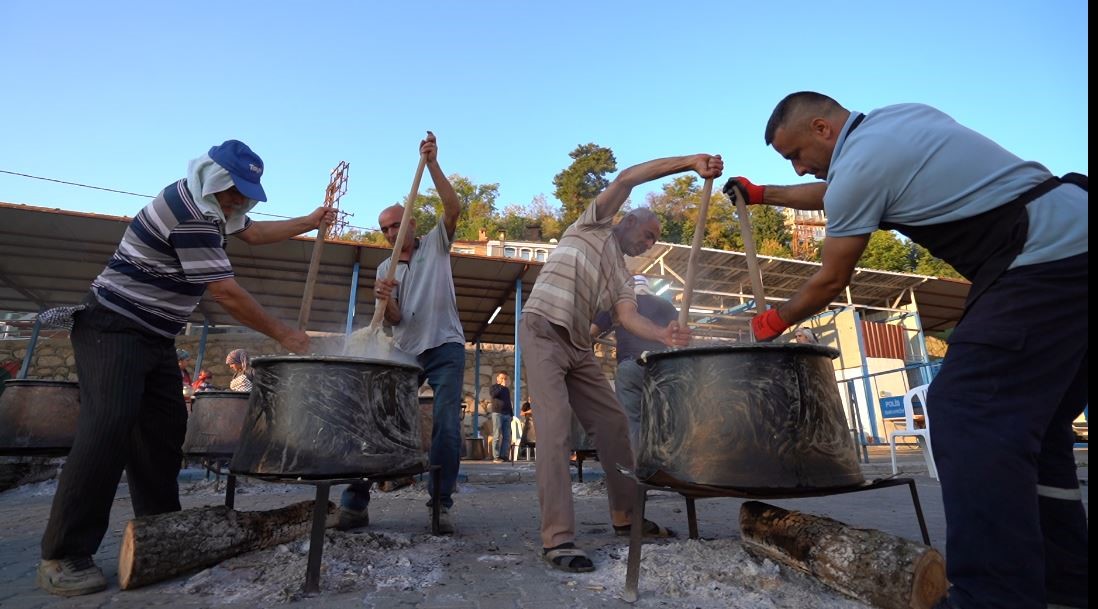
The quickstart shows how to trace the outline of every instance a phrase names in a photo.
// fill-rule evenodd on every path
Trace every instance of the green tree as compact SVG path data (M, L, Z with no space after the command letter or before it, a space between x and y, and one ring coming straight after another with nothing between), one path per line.
M941 259L933 257L927 249L915 243L911 243L915 263L914 272L920 274L938 277L959 278L963 277L953 267Z
M646 203L660 217L662 229L661 241L685 245L692 245L698 219L702 185L696 175L682 175L663 185L660 192L647 194ZM744 245L735 206L723 192L712 192L707 212L705 235L702 243L704 247L733 251L743 251ZM760 253L777 256L788 256L790 236L779 211L769 206L756 206L749 208L756 245Z
M911 272L912 268L910 253L910 248L893 231L878 230L872 234L864 251L856 266L873 269L899 272Z
M616 160L611 149L590 143L580 145L568 155L573 159L571 165L555 176L553 182L555 187L554 196L561 201L563 208L561 220L564 226L569 226L610 182L605 176L617 170Z
M336 237L341 240L362 243L372 245L377 245L388 246L388 243L382 233L377 230L368 230L355 228L351 228Z
M521 205L515 204L510 204L504 208L503 212L498 218L496 223L499 229L504 232L507 240L522 240L525 236L526 227L534 222L526 215L526 211ZM494 235L488 235L489 238L494 238Z
M531 202L525 209L525 215L534 224L540 226L543 239L559 239L567 225L563 222L561 210L549 204L543 193L534 197Z
M649 208L661 219L661 240L677 244L689 244L694 232L694 226L689 217L688 210L695 208L700 201L699 189L694 175L681 175L664 184L660 192L646 194L646 201Z
M785 218L778 208L768 205L755 205L747 208L757 252L762 255L788 258L792 256L791 247L792 235L785 222Z
M448 178L460 202L462 211L457 224L454 239L476 241L482 228L490 235L496 232L498 221L495 210L495 202L498 197L499 183L475 185L470 179L458 174L452 174ZM419 195L413 212L417 225L417 236L422 236L434 228L443 211L442 202L436 189L430 188L425 195Z

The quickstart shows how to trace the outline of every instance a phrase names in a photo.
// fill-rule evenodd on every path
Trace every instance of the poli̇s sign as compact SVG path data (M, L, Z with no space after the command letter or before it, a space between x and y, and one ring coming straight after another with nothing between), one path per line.
M902 418L905 416L904 411L903 396L892 396L888 397L883 397L879 399L882 418L886 419L891 418Z

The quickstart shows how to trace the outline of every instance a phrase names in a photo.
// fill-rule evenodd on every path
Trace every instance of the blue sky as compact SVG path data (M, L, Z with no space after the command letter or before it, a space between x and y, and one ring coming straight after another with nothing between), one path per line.
M354 213L351 225L375 228L378 210L407 196L418 158L418 142L428 128L438 134L442 169L482 183L500 183L498 206L527 203L541 193L554 205L552 178L572 161L567 154L582 142L612 147L621 168L653 158L699 152L722 153L728 175L745 175L763 184L804 181L762 139L763 128L776 102L790 92L808 89L829 94L851 109L864 111L897 102L929 102L1026 159L1042 162L1054 172L1088 171L1088 7L1085 1L762 2L700 1L404 2L70 2L6 0L0 3L0 169L151 195L185 174L188 161L229 137L244 140L265 159L268 201L255 211L298 216L322 203L330 172L341 160L350 163L350 180L342 208ZM146 199L55 184L0 173L0 201L118 215L134 215ZM659 184L634 191L635 203Z

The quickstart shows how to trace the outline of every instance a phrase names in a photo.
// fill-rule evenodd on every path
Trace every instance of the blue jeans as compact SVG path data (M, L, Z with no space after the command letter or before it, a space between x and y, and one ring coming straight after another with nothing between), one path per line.
M506 460L510 460L511 429L512 415L500 413L492 413L491 417L493 428L492 456L495 458Z
M420 383L426 380L434 392L432 439L429 460L432 466L440 466L439 470L432 470L429 491L432 495L429 506L437 499L445 509L453 506L452 495L455 487L460 463L462 394L465 360L465 348L463 343L446 343L425 351L417 357L417 362L424 370L420 377ZM372 483L365 481L351 484L341 495L341 507L358 511L366 510L370 499L369 490ZM434 478L437 474L440 478L440 497L434 497Z
M644 370L633 358L622 360L618 365L615 380L615 393L628 419L630 442L635 455L639 452L641 429L641 410L644 376Z

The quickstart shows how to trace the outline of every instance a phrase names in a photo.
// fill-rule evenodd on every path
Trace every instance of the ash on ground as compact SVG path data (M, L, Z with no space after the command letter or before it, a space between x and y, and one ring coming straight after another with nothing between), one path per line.
M841 595L805 574L747 552L738 539L723 539L710 541L683 539L665 543L643 545L637 607L666 607L670 604L697 609L799 609L809 607L817 609L868 609L869 606ZM627 568L628 544L618 546L607 546L589 553L599 569L593 573L574 576L578 587L619 599L623 590Z
M327 531L325 537L320 578L321 593L366 592L389 588L407 591L431 586L444 576L443 557L452 553L455 543L452 539L427 535L403 535L398 533L369 531L358 533ZM309 543L306 538L291 543L232 558L192 576L180 585L181 592L206 598L213 604L252 602L267 604L287 603L301 598L308 557Z
M583 482L572 482L572 493L574 497L599 496L606 496L607 494L605 479L599 478L594 480Z

